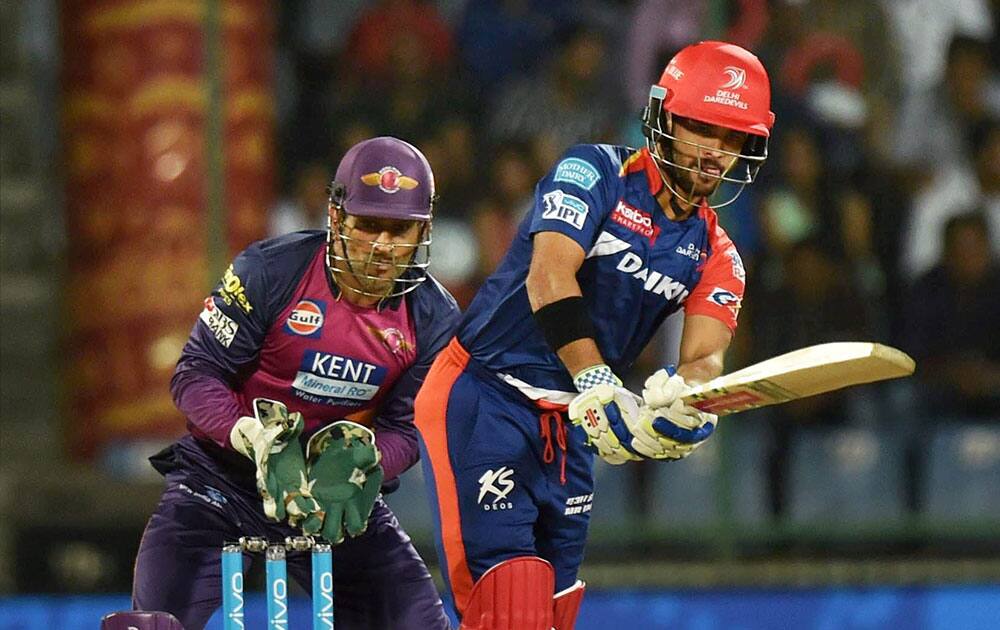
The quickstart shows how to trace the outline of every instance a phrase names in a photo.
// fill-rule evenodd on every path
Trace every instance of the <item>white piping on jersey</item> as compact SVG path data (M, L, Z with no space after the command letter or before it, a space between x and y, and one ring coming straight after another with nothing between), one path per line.
M517 389L528 398L535 401L543 401L560 405L568 405L576 396L577 392L566 392L536 387L507 374L497 373L498 377L509 385Z
M629 249L631 244L603 230L586 256L587 259L597 256L601 256L612 255Z

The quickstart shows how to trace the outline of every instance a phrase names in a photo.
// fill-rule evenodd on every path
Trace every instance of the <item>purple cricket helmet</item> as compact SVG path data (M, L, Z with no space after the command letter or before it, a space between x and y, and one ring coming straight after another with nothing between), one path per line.
M330 202L337 211L356 216L423 222L418 241L411 246L376 241L364 242L369 247L367 256L348 258L348 243L357 240L345 229L343 221L338 221L335 230L332 212L328 226L327 264L334 280L343 289L369 297L390 298L403 295L415 289L426 280L430 261L431 223L435 194L433 174L426 158L416 147L400 139L386 136L365 140L350 148L340 162L331 186ZM374 259L376 246L389 250L393 265L399 274L391 289L376 288L385 280L365 270ZM352 276L360 287L338 281L346 275ZM340 242L339 251L334 242Z
M337 169L332 190L332 201L350 214L391 219L430 221L435 192L433 173L425 156L415 146L394 137L384 136L365 140L353 146L343 157Z

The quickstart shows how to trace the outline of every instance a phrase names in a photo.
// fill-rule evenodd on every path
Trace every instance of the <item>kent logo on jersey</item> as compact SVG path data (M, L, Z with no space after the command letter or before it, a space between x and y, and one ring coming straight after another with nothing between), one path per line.
M310 402L335 405L357 406L375 397L388 371L386 367L373 364L355 358L310 350L306 350L292 386L295 394L301 398Z
M300 300L292 310L287 319L284 328L286 333L312 338L320 338L325 316L326 307L325 302L317 300Z

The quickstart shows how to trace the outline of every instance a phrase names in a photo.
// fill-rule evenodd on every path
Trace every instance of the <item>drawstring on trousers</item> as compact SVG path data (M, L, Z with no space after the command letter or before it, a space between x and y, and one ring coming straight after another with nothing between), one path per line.
M561 451L560 466L560 485L566 484L567 430L561 412L557 410L546 410L539 415L541 436L545 442L543 453L543 460L547 465L555 460L555 450L552 442L551 421L555 419L556 427L555 437L557 445Z

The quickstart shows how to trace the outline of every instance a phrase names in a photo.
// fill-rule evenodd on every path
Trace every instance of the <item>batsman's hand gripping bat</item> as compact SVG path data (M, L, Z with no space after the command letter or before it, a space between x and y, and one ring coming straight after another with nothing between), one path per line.
M855 385L908 376L914 372L915 361L903 351L881 344L866 342L834 342L811 346L783 354L693 387L682 395L682 401L700 410L721 416L820 394Z

